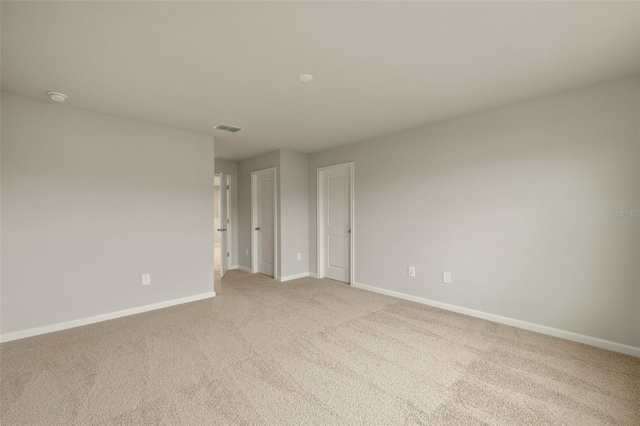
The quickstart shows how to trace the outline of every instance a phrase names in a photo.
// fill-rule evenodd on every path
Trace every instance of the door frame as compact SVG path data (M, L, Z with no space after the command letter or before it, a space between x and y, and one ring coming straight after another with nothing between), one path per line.
M258 258L257 235L255 229L257 226L257 175L258 174L270 171L273 173L274 197L274 279L279 277L278 262L278 253L277 249L278 245L278 202L277 167L272 167L270 168L258 170L251 173L251 226L250 230L251 234L251 257L252 273L258 273Z
M226 237L227 247L227 251L230 255L233 251L231 235L232 229L234 225L231 220L231 175L220 172L215 172L213 176L220 177L220 182L221 190L219 194L220 199L222 196L222 187L224 180L229 187L226 191L227 197L227 216L228 224L220 224L221 229L227 227L227 231L222 234ZM221 249L221 269L225 258L226 258L227 271L231 270L232 263L230 256L226 256L226 253L222 253ZM221 209L221 199L215 200L216 208ZM222 248L222 239L219 247ZM222 270L220 272L222 275Z
M332 169L348 167L350 176L350 213L351 227L350 250L350 280L349 285L353 286L355 281L355 266L355 205L354 176L355 162L351 162L338 164L317 168L317 235L316 244L317 266L317 278L324 278L324 214L323 210L324 202L324 172Z

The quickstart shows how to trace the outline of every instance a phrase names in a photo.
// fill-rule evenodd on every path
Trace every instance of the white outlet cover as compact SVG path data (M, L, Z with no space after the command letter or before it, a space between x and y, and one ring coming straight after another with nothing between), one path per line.
M443 283L451 284L452 282L452 276L451 272L443 272Z
M150 274L143 274L142 277L142 285L150 285L151 283L151 278Z

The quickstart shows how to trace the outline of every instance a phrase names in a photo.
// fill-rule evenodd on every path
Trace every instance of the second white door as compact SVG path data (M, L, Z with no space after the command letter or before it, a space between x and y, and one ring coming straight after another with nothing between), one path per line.
M229 239L228 235L229 223L228 207L229 181L230 180L228 175L222 174L220 190L220 215L221 247L221 277L224 277L228 269L229 255Z
M351 165L345 165L337 167L332 167L321 170L322 188L322 234L324 276L336 280L349 283L351 272L351 219L352 215L351 208Z
M275 272L276 254L275 246L276 242L276 169L268 169L266 170L252 173L252 201L253 231L252 246L253 272L259 272L273 277Z

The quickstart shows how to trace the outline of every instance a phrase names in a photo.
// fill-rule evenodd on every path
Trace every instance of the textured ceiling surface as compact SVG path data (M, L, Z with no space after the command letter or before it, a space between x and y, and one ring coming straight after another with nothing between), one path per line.
M640 7L638 2L348 2L1 2L2 91L45 100L49 89L68 94L67 105L216 135L216 150L221 158L245 159L280 147L310 153L502 105L637 73L640 69ZM220 122L244 128L235 134L212 129ZM316 78L310 83L298 82L297 75L308 72Z

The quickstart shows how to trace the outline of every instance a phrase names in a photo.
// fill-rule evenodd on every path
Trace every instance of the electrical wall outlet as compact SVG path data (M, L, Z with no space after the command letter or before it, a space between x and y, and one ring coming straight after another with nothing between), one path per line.
M149 274L143 274L142 277L142 284L143 286L152 284L151 283L151 275Z
M302 253L297 253L297 260L300 261L302 257L301 254Z
M443 283L451 284L452 282L452 276L451 272L443 272Z
M408 276L411 277L416 277L416 268L412 266L409 266L408 269Z
M245 256L249 256L249 249L245 249Z

